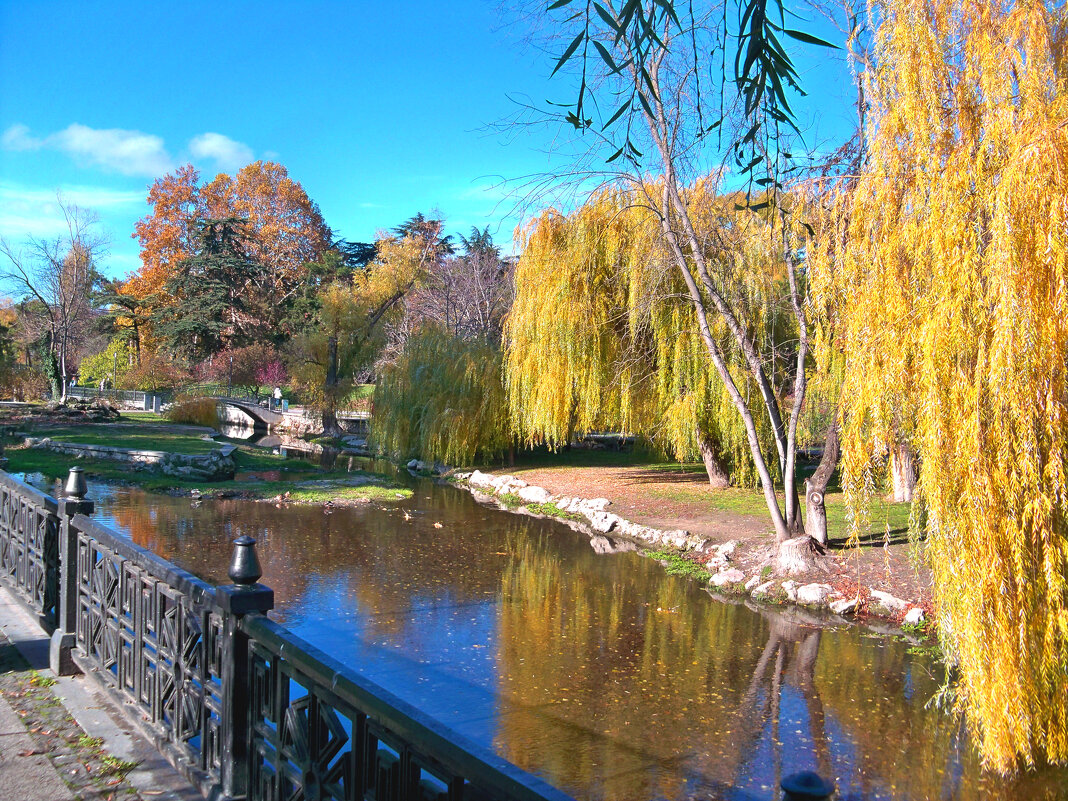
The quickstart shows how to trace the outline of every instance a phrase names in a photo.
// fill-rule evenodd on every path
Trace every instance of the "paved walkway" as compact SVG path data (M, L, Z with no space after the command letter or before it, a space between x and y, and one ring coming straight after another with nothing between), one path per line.
M32 618L0 585L0 799L26 801L204 801L201 797L130 724L116 705L85 677L56 677L48 668L48 638Z

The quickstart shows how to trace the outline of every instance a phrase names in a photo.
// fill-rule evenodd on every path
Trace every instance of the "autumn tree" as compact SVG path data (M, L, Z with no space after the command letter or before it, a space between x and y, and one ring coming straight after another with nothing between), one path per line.
M207 216L201 194L199 172L191 165L185 165L153 182L146 198L152 212L137 221L132 235L140 244L141 268L126 281L125 291L135 298L142 299L162 296L167 282L176 272L179 262L195 254L199 244L197 221Z
M781 191L789 170L788 154L779 146L793 122L787 96L788 86L797 85L797 75L781 42L785 38L819 41L787 26L780 3L755 0L741 4L734 81L712 79L723 56L724 10L669 2L607 2L572 9L569 2L553 4L556 28L572 39L555 65L557 71L567 67L579 87L577 99L567 113L567 121L585 135L590 148L575 169L580 178L610 183L634 192L651 218L685 292L710 367L720 379L744 428L752 460L771 518L783 571L808 568L810 554L820 548L803 534L796 475L798 428L806 392L809 329L803 281L799 272L801 240ZM736 169L756 184L746 204L751 213L764 215L770 247L777 255L768 262L782 267L775 303L793 314L796 333L791 372L780 385L770 371L772 341L756 339L745 300L747 289L728 258L710 258L691 205L698 183L711 172L707 164L717 156L715 133L722 128ZM753 394L731 369L731 354L716 333L723 326L754 390ZM773 434L774 454L769 461L762 448L760 429L765 423ZM783 504L777 500L776 486L782 486Z
M337 421L337 411L352 389L357 372L370 366L378 359L389 339L387 328L401 316L401 301L447 251L442 235L443 223L417 215L419 225L406 228L402 235L385 235L376 243L374 260L363 269L352 273L349 280L329 283L320 294L316 323L290 344L290 369L312 404L322 412L324 431L332 437L343 433Z
M946 648L960 664L959 702L971 724L986 765L997 770L1068 760L1068 506L1068 247L1068 169L1066 19L1064 5L1045 2L967 2L894 0L875 7L881 18L869 81L868 160L855 185L839 192L824 233L813 241L810 260L817 296L835 312L834 345L845 354L843 402L843 479L860 524L885 462L906 433L920 452L918 502L927 515L927 551Z
M284 166L260 160L239 170L233 177L222 173L204 184L197 170L188 165L154 182L147 197L152 212L137 222L134 235L141 244L142 268L125 283L122 292L157 309L174 303L166 285L176 274L181 261L195 254L200 245L198 220L234 218L245 219L246 255L266 268L248 287L247 306L263 323L265 330L282 336L290 332L281 328L307 274L306 264L321 260L331 248L332 236L317 207L300 184L290 178Z
M207 215L218 218L230 216L246 220L249 257L266 267L250 288L250 302L255 298L259 317L268 326L277 326L285 317L285 310L293 301L307 275L306 265L319 260L332 245L333 237L318 208L299 183L290 178L285 167L273 162L257 161L239 170L233 177L221 174L200 189Z
M92 290L98 277L98 261L105 253L105 240L98 231L96 214L60 200L59 204L66 229L63 234L50 239L30 238L22 249L0 239L0 251L6 263L0 270L0 279L8 282L22 292L30 302L28 308L35 317L46 345L46 359L43 367L50 380L54 397L65 399L67 387L79 354L79 346L86 341L93 318Z

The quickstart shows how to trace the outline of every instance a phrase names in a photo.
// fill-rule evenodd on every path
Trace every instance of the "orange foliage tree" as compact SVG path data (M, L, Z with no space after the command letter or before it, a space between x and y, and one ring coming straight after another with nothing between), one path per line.
M199 172L189 164L161 178L151 185L147 200L152 211L136 223L134 237L140 242L142 267L127 280L121 290L157 308L168 305L167 281L175 275L180 262L196 253L198 219L239 217L247 220L249 256L266 267L263 280L249 289L268 329L276 331L288 302L294 298L306 274L306 264L320 260L331 247L332 235L319 210L298 181L291 180L284 165L259 160L241 169L234 176L219 174L212 181L202 184Z

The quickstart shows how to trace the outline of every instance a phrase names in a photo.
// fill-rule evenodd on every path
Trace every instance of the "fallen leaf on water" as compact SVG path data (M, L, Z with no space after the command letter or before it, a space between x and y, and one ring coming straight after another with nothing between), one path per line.
M438 528L439 529L443 527L443 524L439 522L435 522L433 525L434 528Z

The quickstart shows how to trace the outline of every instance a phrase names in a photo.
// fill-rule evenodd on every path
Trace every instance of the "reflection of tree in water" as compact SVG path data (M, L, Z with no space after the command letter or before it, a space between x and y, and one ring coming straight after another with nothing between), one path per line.
M905 644L855 628L828 630L820 618L801 609L781 610L714 601L691 583L670 577L650 563L617 558L611 582L589 583L581 559L561 558L547 542L527 542L504 573L498 651L498 677L504 708L494 743L503 756L585 797L611 799L766 798L784 774L809 768L838 781L843 798L1018 798L1022 786L985 781L954 717L925 707L942 679L930 656L908 654ZM1030 798L1053 792L1049 775L1027 787Z

